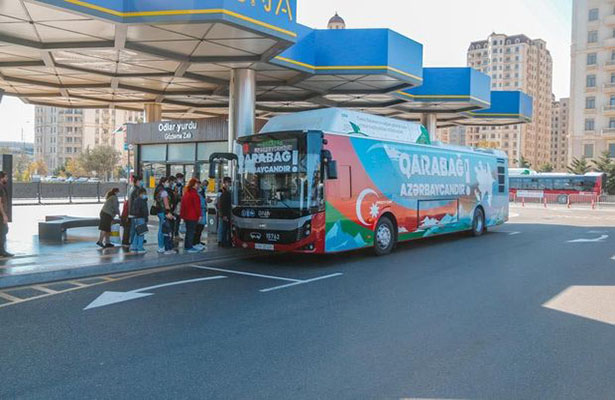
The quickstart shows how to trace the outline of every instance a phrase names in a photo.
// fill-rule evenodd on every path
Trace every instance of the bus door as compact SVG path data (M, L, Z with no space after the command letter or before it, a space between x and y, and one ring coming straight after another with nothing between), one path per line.
M213 234L217 233L219 220L216 207L222 186L224 177L231 177L233 181L233 198L235 199L238 194L237 190L238 186L237 177L232 175L233 171L238 171L238 158L236 154L232 153L213 153L209 159L209 183L207 189L207 198L212 200L208 202L208 232ZM237 204L234 199L232 204Z

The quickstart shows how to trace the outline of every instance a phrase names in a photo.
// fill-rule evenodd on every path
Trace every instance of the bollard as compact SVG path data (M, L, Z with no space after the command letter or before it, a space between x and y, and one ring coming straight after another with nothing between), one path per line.
M572 196L568 196L567 201L567 208L571 208L571 204L570 197Z
M546 195L544 198L543 196L543 200L544 208L547 208L547 200Z
M525 207L525 197L522 197L522 207Z
M596 204L595 197L593 197L591 203L591 209L594 210L596 209Z

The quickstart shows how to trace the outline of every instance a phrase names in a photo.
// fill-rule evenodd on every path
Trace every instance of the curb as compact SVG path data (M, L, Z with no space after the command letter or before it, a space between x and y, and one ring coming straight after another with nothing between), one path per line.
M205 254L184 254L173 257L162 257L147 259L142 259L126 260L102 264L80 266L64 269L53 270L42 272L27 273L4 277L0 278L0 289L3 289L69 280L87 278L104 275L110 275L119 273L140 271L150 269L160 268L206 261L220 261L245 259L257 256L259 254L252 252L246 254L224 255L213 256Z

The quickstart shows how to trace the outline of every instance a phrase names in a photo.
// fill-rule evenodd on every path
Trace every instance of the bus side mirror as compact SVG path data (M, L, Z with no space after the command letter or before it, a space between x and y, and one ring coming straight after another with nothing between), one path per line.
M335 180L338 179L337 161L334 160L330 160L327 164L327 179Z

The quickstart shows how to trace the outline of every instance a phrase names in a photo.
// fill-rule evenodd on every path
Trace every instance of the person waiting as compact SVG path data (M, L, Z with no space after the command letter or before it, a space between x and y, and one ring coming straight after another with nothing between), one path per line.
M181 202L181 219L185 222L186 228L186 232L184 240L184 247L186 252L191 253L196 253L201 251L205 248L200 244L196 245L193 243L197 224L201 218L201 201L197 191L200 189L200 181L193 177L185 187Z
M117 196L119 192L119 188L114 188L107 192L105 202L100 212L99 230L100 230L99 238L96 244L102 248L111 248L115 246L110 241L111 229L115 216L120 215L119 205L119 201Z
M134 228L135 234L132 241L130 250L134 253L139 254L145 254L144 241L145 234L148 230L147 225L149 214L147 203L148 196L146 188L140 188L137 193L138 197L135 199L131 208L131 212L133 216L132 225Z

